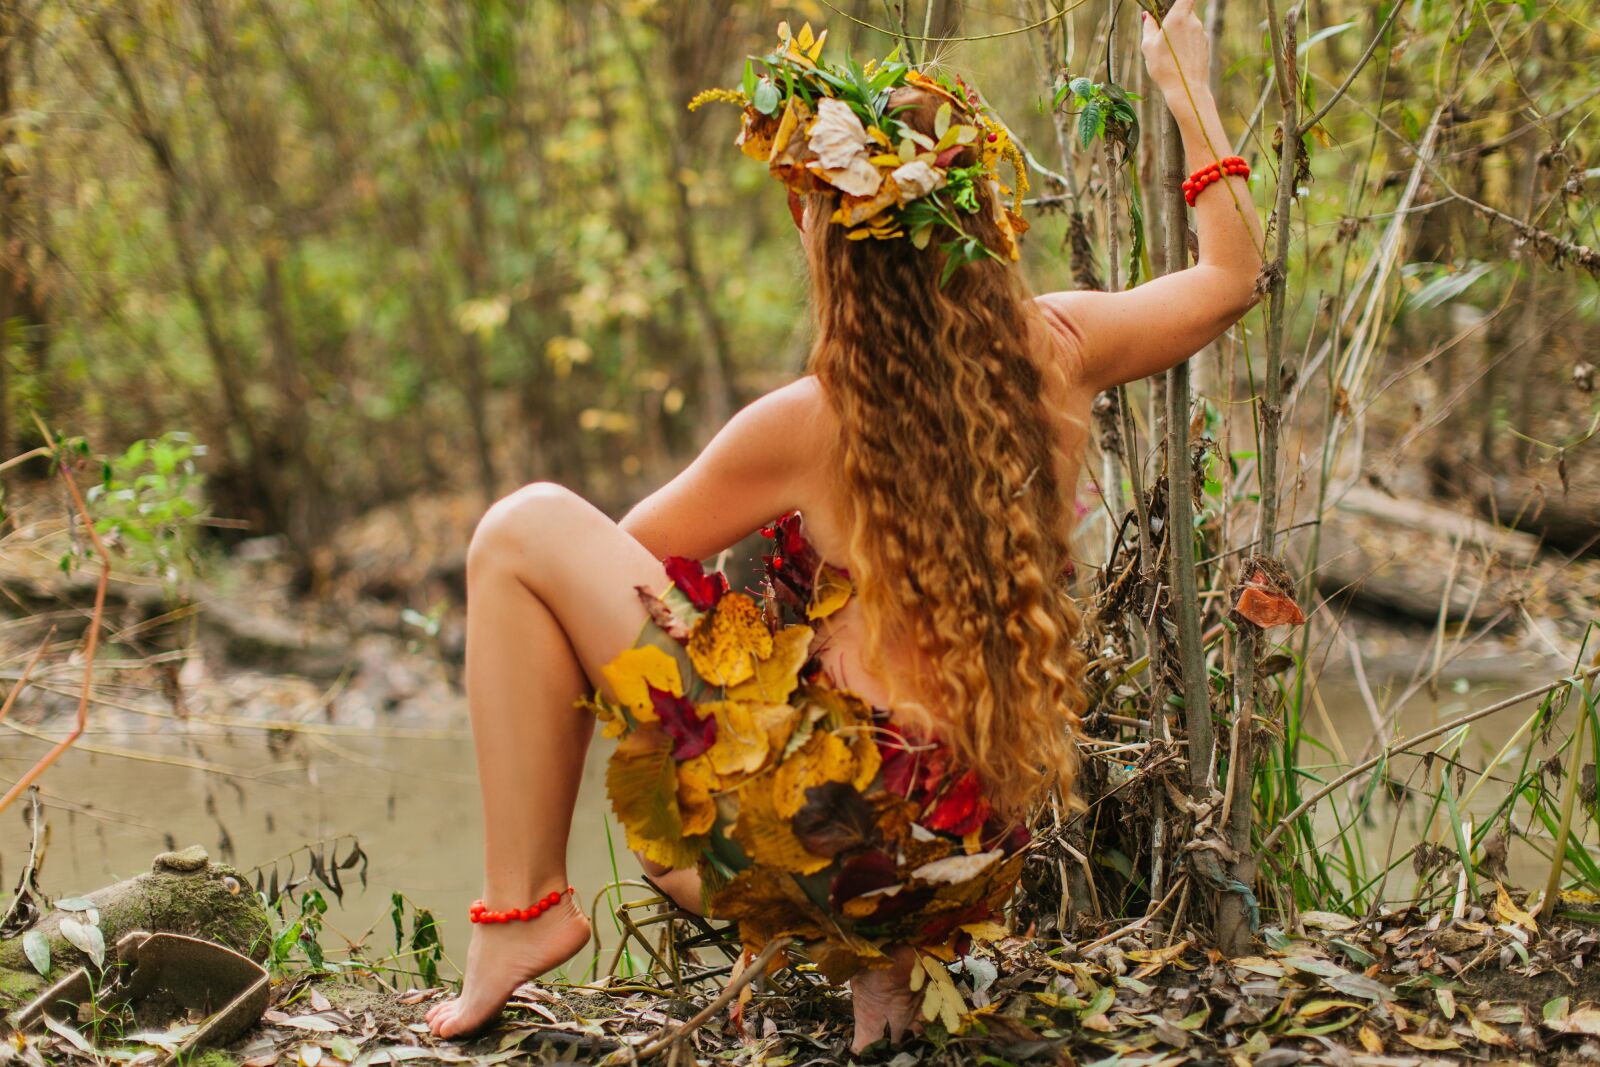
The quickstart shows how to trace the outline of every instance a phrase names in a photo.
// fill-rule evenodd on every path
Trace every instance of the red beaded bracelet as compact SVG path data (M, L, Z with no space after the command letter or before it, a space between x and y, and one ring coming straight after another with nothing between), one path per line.
M490 924L532 920L558 904L564 895L575 893L575 889L570 886L564 892L553 891L529 907L502 911L489 910L482 899L474 901L469 908L470 922Z
M1197 170L1183 183L1182 187L1187 204L1193 207L1200 192L1211 184L1222 180L1225 175L1248 178L1250 171L1248 164L1242 157L1230 156Z

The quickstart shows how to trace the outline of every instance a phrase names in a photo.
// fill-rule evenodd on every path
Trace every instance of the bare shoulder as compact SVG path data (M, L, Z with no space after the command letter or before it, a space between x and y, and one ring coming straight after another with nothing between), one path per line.
M820 382L815 376L808 374L765 394L748 405L735 417L735 421L744 423L744 435L764 437L776 436L775 444L792 448L797 439L804 440L830 431L833 425L833 415Z

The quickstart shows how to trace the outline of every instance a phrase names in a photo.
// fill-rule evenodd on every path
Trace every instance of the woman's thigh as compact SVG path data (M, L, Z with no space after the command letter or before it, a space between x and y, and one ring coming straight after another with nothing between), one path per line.
M574 492L550 483L534 483L503 498L490 508L476 530L468 559L468 581L517 579L546 606L557 619L591 684L600 684L600 668L637 640L647 616L636 590L640 585L657 594L669 584L661 562L607 516Z

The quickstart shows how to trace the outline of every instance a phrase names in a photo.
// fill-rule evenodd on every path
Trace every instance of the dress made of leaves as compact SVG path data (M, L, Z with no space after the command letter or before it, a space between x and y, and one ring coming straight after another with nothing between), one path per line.
M666 867L699 869L711 918L736 921L746 949L757 951L774 937L801 938L821 971L835 981L886 962L885 946L902 942L948 962L973 938L991 939L1005 933L998 920L1019 876L1027 832L992 813L975 774L953 766L944 747L896 729L887 713L831 682L818 659L820 623L848 603L854 589L847 573L824 562L806 538L799 513L790 513L762 531L773 543L763 559L762 589L754 596L730 589L726 577L680 557L666 561L672 586L660 597L639 589L650 617L637 643L602 669L613 700L599 693L588 703L619 743L607 769L607 791L632 849Z

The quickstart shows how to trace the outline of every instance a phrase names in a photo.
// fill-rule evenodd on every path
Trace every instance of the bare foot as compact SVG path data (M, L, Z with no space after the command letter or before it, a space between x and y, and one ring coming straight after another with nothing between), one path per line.
M425 1018L435 1037L450 1038L472 1032L496 1017L518 985L554 969L578 953L590 938L590 925L570 893L555 908L528 922L474 925L461 996L434 1006Z
M912 992L909 983L915 952L909 946L899 945L888 950L894 965L888 968L862 971L850 980L855 1026L851 1049L857 1054L884 1037L886 1029L891 1042L897 1044L914 1024L921 997L921 991Z

